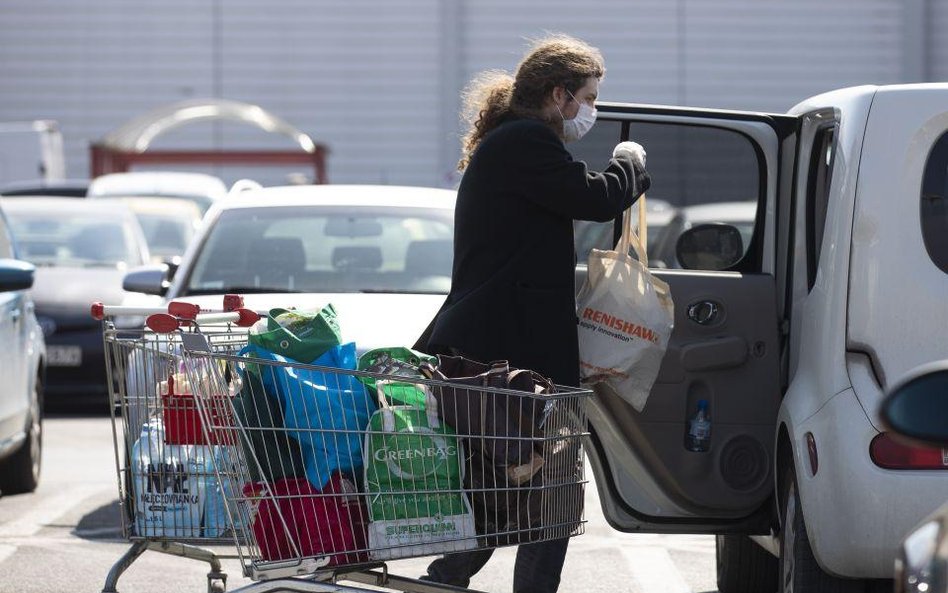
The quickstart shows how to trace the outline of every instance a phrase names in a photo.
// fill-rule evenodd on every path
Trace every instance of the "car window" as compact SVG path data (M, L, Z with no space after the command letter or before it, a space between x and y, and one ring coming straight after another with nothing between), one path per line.
M762 173L763 164L752 141L743 134L730 130L701 125L631 122L628 136L643 145L647 151L647 162L652 184L647 194L648 201L662 205L661 213L650 208L647 213L649 258L651 267L681 267L675 255L675 246L679 235L695 225L707 223L724 223L736 226L744 239L744 254L748 252L756 227L756 205L763 194ZM602 121L582 140L570 145L570 149L576 159L585 161L591 170L601 170L606 164L614 146L623 136L620 122ZM584 262L591 248L612 249L613 223L577 222L575 226L577 259Z
M921 221L924 243L930 258L942 271L948 273L948 208L945 203L948 198L948 140L948 133L941 136L932 147L926 163L921 191Z
M185 294L215 293L220 291L247 292L447 292L450 286L453 252L453 225L450 213L436 209L410 208L269 207L225 210L219 217L195 257L193 268L186 282Z
M179 255L183 253L195 232L193 221L189 218L163 214L138 212L136 216L143 231L150 252L154 256Z
M142 264L141 257L135 248L136 244L130 229L117 219L105 220L99 215L77 215L72 212L63 214L49 211L37 212L7 212L21 258L39 266L64 267L125 267Z

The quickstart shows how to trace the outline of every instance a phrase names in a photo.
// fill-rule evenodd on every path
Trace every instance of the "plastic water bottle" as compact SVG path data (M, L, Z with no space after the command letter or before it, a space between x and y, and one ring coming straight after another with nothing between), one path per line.
M690 451L695 452L705 452L709 450L711 437L711 420L707 400L699 400L697 410L693 416L688 420L688 429L685 441L686 448Z

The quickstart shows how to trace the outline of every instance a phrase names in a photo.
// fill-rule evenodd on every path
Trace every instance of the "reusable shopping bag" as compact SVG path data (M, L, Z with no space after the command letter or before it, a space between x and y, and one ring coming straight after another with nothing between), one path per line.
M256 511L252 520L251 529L262 558L269 561L330 555L328 566L365 562L369 559L366 550L366 532L367 514L364 503L354 483L342 474L335 472L322 490L316 490L307 479L285 478L273 483L249 483L244 486L243 493L251 504L256 504Z
M330 303L318 311L302 311L293 309L275 308L269 311L267 317L251 328L248 337L248 342L275 354L300 362L309 363L320 357L329 349L341 344L341 334L334 306Z
M348 343L332 347L312 362L313 366L330 367L341 372L314 370L293 362L284 357L251 344L242 350L241 354L259 359L273 361L278 364L252 364L252 372L258 372L265 391L278 398L282 407L285 433L298 441L302 453L305 475L316 489L322 489L336 470L357 472L363 467L362 450L362 436L370 415L376 408L373 398L368 394L363 384L352 374L344 371L356 369L357 359L355 343Z
M369 517L368 540L372 559L379 560L462 551L476 547L476 533L470 504L462 490L463 471L459 460L463 457L463 448L453 430L440 422L434 397L426 397L425 406L389 406L382 387L378 388L380 407L371 417L365 437L366 466L365 477Z
M288 435L284 425L284 412L278 392L269 393L264 387L259 372L245 372L243 374L243 384L240 392L233 400L237 425L243 428L238 439L243 451L243 458L247 460L247 467L251 480L274 483L285 477L299 477L305 474L303 459L298 440Z
M405 377L410 381L384 380L383 385L383 393L392 403L408 405L424 405L426 395L424 389L419 388L411 379L426 378L419 368L422 363L437 364L437 358L405 347L388 347L375 349L369 351L360 356L358 364L358 370L394 376ZM360 381L364 383L371 392L376 392L376 379L371 377L359 377Z
M588 258L586 280L577 297L578 329L581 379L588 384L604 382L638 411L642 411L658 373L673 329L674 311L672 296L668 284L649 273L646 249L646 208L644 195L639 198L639 226L641 238L632 230L631 207L624 213L622 233L614 251L592 249ZM638 260L629 254L630 247L635 250Z

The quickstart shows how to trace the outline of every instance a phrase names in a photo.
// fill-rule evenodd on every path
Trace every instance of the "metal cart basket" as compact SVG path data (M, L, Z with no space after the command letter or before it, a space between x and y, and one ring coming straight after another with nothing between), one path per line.
M235 327L233 313L224 326L198 323L200 315L152 323L164 332L125 332L107 326L105 340L113 382L114 430L124 533L134 545L110 574L104 591L113 592L119 575L146 549L209 561L208 590L223 590L226 582L218 557L202 546L225 543L233 547L246 575L255 581L245 591L314 591L365 590L342 582L360 583L404 591L459 591L456 587L389 575L386 561L558 539L583 533L584 475L582 441L587 434L584 401L591 391L564 387L528 391L434 378L398 367L375 372L356 370L354 345L341 346L334 356L308 365L247 348L247 331Z

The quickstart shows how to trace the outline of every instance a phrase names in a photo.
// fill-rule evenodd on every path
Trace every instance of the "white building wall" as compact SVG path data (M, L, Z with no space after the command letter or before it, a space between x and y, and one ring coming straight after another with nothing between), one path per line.
M603 50L608 68L601 99L782 112L807 96L844 85L906 81L907 35L927 35L925 66L932 80L948 78L948 1L926 0L925 31L910 22L903 0L377 0L0 0L0 120L47 118L60 120L66 140L68 174L79 177L88 174L88 144L128 119L153 107L188 98L215 96L260 104L330 147L330 181L450 185L459 145L458 93L474 73L487 68L514 69L529 40L557 30L585 39ZM161 147L277 148L288 141L231 124L188 127L158 142ZM290 169L218 169L227 180L249 175L267 183L281 183Z
M132 117L161 104L212 93L211 29L211 3L186 0L147 1L131 3L118 0L0 0L0 120L54 119L59 121L63 132L68 176L83 177L88 176L88 144Z

